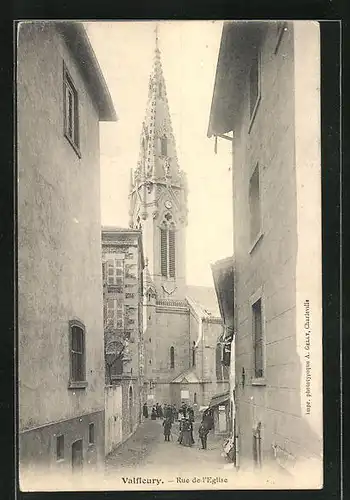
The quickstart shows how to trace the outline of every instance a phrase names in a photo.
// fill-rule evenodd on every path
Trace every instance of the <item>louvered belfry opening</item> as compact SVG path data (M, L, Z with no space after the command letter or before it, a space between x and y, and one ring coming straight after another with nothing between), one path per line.
M175 231L173 230L169 230L169 276L175 278Z
M161 228L161 275L167 277L167 271L168 251L168 241L167 232L168 232L166 228Z
M161 275L165 277L170 277L175 278L176 274L176 257L175 248L176 246L175 229L161 228Z

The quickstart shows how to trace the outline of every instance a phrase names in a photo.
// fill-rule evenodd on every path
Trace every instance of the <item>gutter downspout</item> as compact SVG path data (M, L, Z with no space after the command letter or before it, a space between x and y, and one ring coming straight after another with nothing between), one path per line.
M240 457L239 450L239 440L237 416L237 385L236 362L236 345L237 323L237 315L236 313L237 309L236 305L237 303L236 280L236 255L235 250L236 246L235 217L235 190L234 167L234 133L232 133L232 142L231 140L232 148L231 152L232 158L232 163L231 167L232 175L232 206L233 228L233 303L233 339L231 345L231 364L233 361L233 366L230 367L230 378L231 380L232 367L234 372L233 381L233 388L231 387L234 411L233 430L233 434L235 446L235 466L238 470L240 465L239 462Z

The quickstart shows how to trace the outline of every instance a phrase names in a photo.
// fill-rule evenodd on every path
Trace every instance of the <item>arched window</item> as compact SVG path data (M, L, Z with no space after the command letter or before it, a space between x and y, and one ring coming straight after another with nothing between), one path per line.
M164 135L165 136L161 137L161 155L163 156L167 156L167 137Z
M197 404L197 394L195 391L194 396L194 404Z
M161 240L161 275L165 277L171 277L175 278L175 263L176 257L175 248L176 244L175 227L174 225L169 225L163 224L160 230Z
M175 353L174 348L175 347L171 346L170 351L170 368L173 369L174 369L175 365Z
M193 342L192 351L192 366L195 367L196 365L196 357L195 342Z

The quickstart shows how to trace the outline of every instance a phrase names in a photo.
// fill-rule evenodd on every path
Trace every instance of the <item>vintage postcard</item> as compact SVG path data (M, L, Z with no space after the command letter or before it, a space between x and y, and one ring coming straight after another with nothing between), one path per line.
M17 24L18 302L18 388L19 480L21 491L93 490L320 489L323 485L320 87L320 25L313 21L231 21L90 22L70 21L25 21Z

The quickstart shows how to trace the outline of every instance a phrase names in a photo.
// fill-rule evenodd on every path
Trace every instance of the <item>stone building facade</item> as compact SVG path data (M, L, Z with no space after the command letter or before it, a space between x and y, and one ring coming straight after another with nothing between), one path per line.
M235 383L238 437L241 462L248 458L259 467L274 459L288 471L297 474L300 465L308 469L307 486L322 486L322 360L321 225L320 126L320 75L319 28L317 22L224 22L215 83L208 135L232 140L232 155L234 238L234 279Z
M34 469L36 479L55 471L68 471L100 463L104 457L104 352L102 306L101 245L100 220L99 121L115 120L116 116L108 90L83 26L73 22L22 22L18 28L17 102L18 178L18 337L19 452L21 489L30 488L26 473Z
M227 388L228 384L227 374L216 376L217 344L222 333L222 324L214 289L204 287L188 286L186 282L186 231L188 210L186 176L179 166L159 48L156 36L156 47L153 67L149 82L148 102L140 139L140 155L136 169L132 172L130 190L130 227L142 230L146 265L144 276L144 327L145 349L145 376L148 382L147 398L150 404L154 402L179 404L184 400L197 406L209 404L212 395Z
M112 227L102 227L102 236L103 295L106 372L106 386L120 385L122 389L122 440L126 439L134 432L141 420L142 403L144 399L144 348L143 325L143 277L144 261L141 231L137 230ZM108 416L113 419L117 414ZM110 388L107 393L112 393Z

